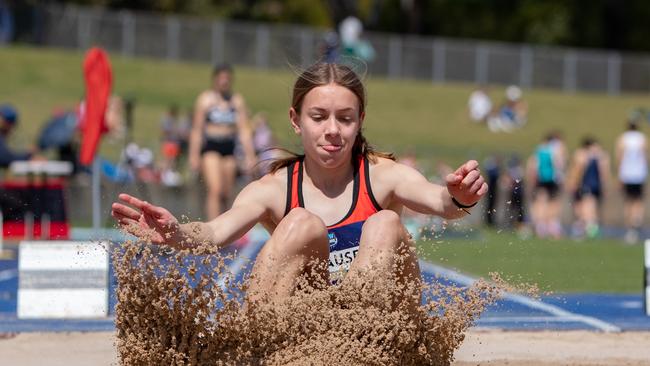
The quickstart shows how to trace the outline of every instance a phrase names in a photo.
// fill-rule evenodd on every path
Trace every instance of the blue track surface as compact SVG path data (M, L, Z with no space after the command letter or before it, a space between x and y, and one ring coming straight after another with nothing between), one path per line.
M486 311L476 323L476 327L529 330L560 330L581 329L605 331L650 330L650 318L644 315L642 292L636 294L560 294L535 300L521 295L509 294ZM112 310L115 304L114 290L116 280L111 276L111 290L109 298L111 313L108 319L84 320L60 320L40 319L34 320L16 319L16 306L18 282L17 258L18 254L17 248L5 248L0 259L0 333L42 331L113 331L114 326ZM468 286L474 279L442 267L425 262L421 262L422 275L426 281L440 281L462 286ZM251 243L240 252L240 256L230 264L239 281L249 271L251 262L243 258L254 258L261 248L266 238L262 232L254 232L251 236Z

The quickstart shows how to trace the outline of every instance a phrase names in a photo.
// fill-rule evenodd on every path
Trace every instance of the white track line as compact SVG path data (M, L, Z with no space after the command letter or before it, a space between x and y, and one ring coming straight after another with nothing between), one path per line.
M570 318L573 321L580 322L605 332L619 332L622 330L617 326L603 321L596 318L573 313L553 305L549 304L520 295L506 292L503 299L512 301L521 304L530 308L546 312L556 317L564 319ZM430 273L459 283L465 286L471 285L476 279L459 273L455 271L421 260L419 260L420 266L423 270Z
M228 267L227 275L223 276L219 279L218 284L220 288L224 289L225 283L226 278L230 278L233 282L236 278L245 267L248 262L254 259L253 256L257 254L261 247L264 245L265 241L257 241L252 241L242 250L237 252L236 258Z
M18 270L16 269L8 269L10 270L6 270L0 271L0 282L9 280L18 276Z

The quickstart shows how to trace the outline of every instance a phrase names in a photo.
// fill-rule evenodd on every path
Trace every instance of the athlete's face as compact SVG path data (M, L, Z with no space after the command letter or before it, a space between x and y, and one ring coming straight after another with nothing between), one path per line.
M306 155L312 158L325 167L336 167L350 162L351 152L357 135L360 131L364 116L360 111L360 105L359 100L353 92L346 88L336 84L329 84L324 86L315 87L305 95L299 113L294 109L290 108L290 119L295 132L300 135L304 149Z
M228 93L231 91L232 81L232 74L227 71L222 71L213 76L213 87L217 92L222 93Z

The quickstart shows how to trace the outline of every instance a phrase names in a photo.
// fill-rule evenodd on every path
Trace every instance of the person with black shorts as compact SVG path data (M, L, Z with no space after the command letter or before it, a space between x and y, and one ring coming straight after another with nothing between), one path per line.
M626 233L623 240L630 244L637 243L640 238L640 230L643 223L644 213L644 191L643 187L647 178L648 173L647 148L647 141L645 135L640 131L637 123L632 121L628 123L627 131L622 134L618 139L616 145L616 159L618 167L618 178L622 185L624 198L624 217L626 229Z
M599 224L601 203L609 181L610 163L609 155L597 142L594 138L585 137L581 146L574 154L570 171L568 175L567 187L569 191L573 192L575 221L572 227L572 236L579 239L584 237L593 238L599 236L600 232Z
M192 129L190 136L189 157L190 167L195 171L200 171L207 187L207 195L205 203L205 208L207 219L212 219L216 217L224 210L224 206L231 201L237 169L237 164L234 154L237 142L242 143L245 159L245 170L250 170L255 164L256 159L252 141L252 133L248 122L246 106L243 97L237 93L233 93L231 88L232 84L233 70L229 65L219 65L213 70L212 87L199 95L195 104Z

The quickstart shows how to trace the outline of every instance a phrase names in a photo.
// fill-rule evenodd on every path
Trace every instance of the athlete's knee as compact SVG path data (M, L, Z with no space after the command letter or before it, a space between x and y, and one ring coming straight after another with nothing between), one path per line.
M278 238L286 245L295 245L299 247L304 246L309 243L321 241L326 243L327 233L327 228L321 219L303 208L293 208L282 220L276 230L281 238Z
M377 246L381 244L392 246L397 246L408 241L409 237L406 230L401 222L400 217L395 211L389 210L382 210L369 217L364 224L362 229L363 235L367 237L371 243L372 246Z
M363 226L363 230L369 230L373 231L378 230L384 232L388 230L391 231L399 232L403 231L403 226L399 215L395 211L391 210L381 210L368 218L365 222Z

